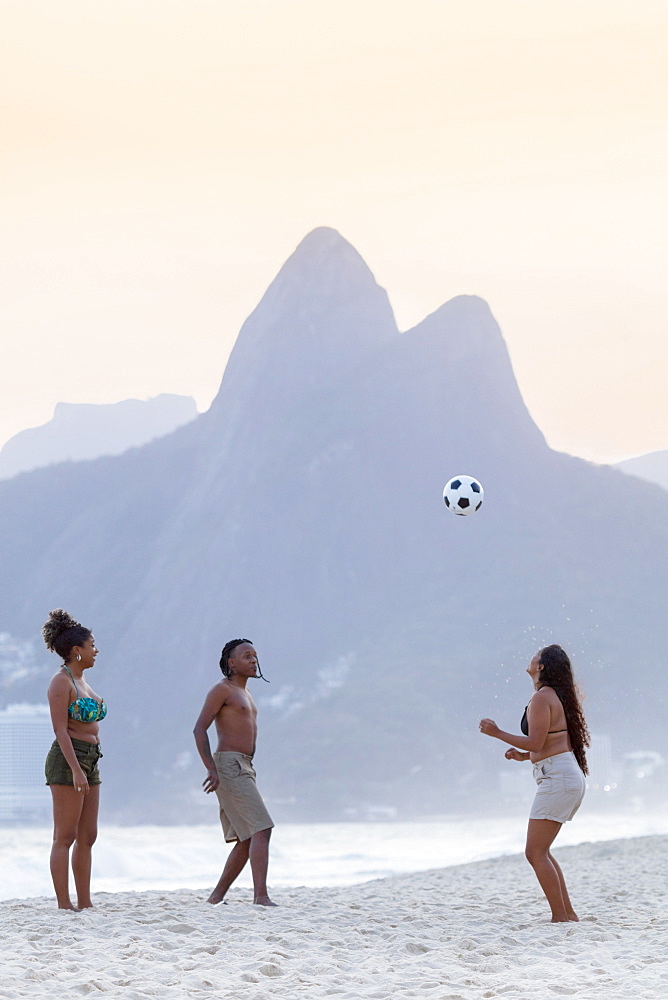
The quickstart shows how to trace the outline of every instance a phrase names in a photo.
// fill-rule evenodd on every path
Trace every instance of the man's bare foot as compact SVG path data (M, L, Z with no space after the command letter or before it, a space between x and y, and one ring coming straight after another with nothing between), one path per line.
M226 904L226 900L224 898L224 894L216 893L215 889L207 900L207 902L213 905L216 905L221 903Z
M562 922L569 922L570 920L571 919L567 916L561 917L557 917L553 916L551 920L551 922L555 923Z
M68 904L58 905L58 909L63 910L67 910L75 912L80 912L79 908L74 906L70 903Z
M571 911L568 915L568 920L574 922L579 922L579 918L575 912Z
M88 908L94 908L92 902L87 902L89 903L78 904L78 909L81 910Z
M255 905L258 905L272 907L279 905L272 901L268 895L256 897L253 901Z

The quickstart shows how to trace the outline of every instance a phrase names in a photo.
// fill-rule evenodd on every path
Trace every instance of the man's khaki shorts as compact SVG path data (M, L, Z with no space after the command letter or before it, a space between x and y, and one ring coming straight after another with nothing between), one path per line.
M263 830L273 828L274 824L265 806L256 784L256 775L250 756L234 751L223 751L212 754L220 781L216 793L220 807L220 818L226 842L245 841L254 834Z

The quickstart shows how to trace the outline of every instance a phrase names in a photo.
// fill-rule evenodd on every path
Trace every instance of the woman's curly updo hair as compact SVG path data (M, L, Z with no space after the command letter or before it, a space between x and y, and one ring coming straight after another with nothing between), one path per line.
M74 646L79 646L92 637L92 632L78 622L68 613L62 609L56 609L50 612L48 620L42 627L42 634L46 645L49 650L55 652L67 662Z
M568 733L575 758L583 773L587 776L588 772L585 750L590 744L589 732L580 703L579 693L574 681L570 659L562 647L556 643L542 649L538 655L538 663L543 667L539 679L539 687L548 686L552 688L559 698L564 709Z
M231 640L224 645L219 663L222 672L225 678L229 678L233 672L230 668L229 663L229 656L238 645L245 644L253 645L252 640L241 638ZM262 673L258 658L257 662L258 670L258 676L266 682L269 683Z

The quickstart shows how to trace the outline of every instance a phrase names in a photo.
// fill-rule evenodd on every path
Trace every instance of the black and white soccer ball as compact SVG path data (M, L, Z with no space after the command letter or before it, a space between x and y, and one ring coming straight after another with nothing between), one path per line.
M443 492L444 503L449 510L455 514L464 516L469 515L479 510L483 502L484 492L482 485L474 478L463 474L452 478L445 486Z

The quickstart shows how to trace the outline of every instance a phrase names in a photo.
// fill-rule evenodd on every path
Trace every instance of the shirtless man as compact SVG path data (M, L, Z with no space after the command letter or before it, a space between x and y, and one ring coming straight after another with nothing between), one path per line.
M222 652L220 664L224 679L213 687L208 694L194 729L196 745L207 771L203 786L205 793L216 792L220 805L220 817L226 842L234 842L220 879L208 900L212 904L222 903L229 888L250 859L254 888L254 904L275 907L268 895L266 883L270 834L274 825L257 788L252 760L255 751L257 732L257 709L247 687L248 678L261 677L257 654L249 640L237 639L227 643ZM212 756L207 730L215 720L218 739L217 750Z

